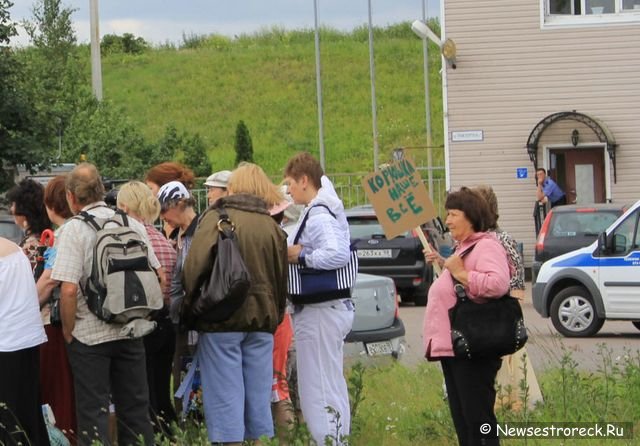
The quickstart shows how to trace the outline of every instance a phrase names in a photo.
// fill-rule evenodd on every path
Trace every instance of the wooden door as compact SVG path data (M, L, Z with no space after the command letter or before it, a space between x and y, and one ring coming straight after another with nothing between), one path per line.
M564 190L567 196L567 204L601 203L605 201L604 152L602 148L578 148L574 149L551 150L558 158L562 158L563 163L558 163L563 166L563 172L558 172L558 176L564 176Z

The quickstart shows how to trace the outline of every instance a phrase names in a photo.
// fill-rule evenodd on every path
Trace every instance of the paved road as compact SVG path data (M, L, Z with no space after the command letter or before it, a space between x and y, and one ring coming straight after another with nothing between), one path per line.
M553 327L550 319L544 319L540 317L531 304L531 284L527 283L527 296L523 306L525 320L530 336L527 348L535 370L540 371L558 365L563 353L563 344L566 351L570 351L573 359L579 363L578 367L584 370L597 371L602 364L602 357L598 352L601 344L605 344L606 348L612 349L612 355L614 359L623 355L630 350L634 356L640 355L640 331L629 322L606 322L597 335L590 338L565 338L558 334ZM421 335L424 312L424 307L415 307L411 304L400 306L400 316L405 324L407 349L400 362L413 366L424 361Z

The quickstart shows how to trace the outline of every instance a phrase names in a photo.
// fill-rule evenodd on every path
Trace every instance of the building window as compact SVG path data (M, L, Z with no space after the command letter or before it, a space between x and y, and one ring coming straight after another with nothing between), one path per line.
M640 0L541 0L544 11L544 16L543 27L591 25L612 24L619 23L640 22Z
M548 9L549 13L553 15L581 15L581 0L549 0L549 4Z
M615 0L586 0L585 5L585 14L611 14L616 12L616 4Z
M622 0L622 10L624 11L637 10L635 11L640 10L640 0Z

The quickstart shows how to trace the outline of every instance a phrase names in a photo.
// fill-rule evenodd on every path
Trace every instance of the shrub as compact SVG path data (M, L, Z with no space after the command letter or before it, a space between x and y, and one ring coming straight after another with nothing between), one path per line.
M119 53L140 54L144 52L149 48L149 44L141 37L136 37L130 33L126 33L121 36L113 34L107 34L102 38L101 49L103 55Z
M253 162L253 149L252 140L247 127L243 120L240 120L236 128L235 144L236 158L236 165L243 161Z

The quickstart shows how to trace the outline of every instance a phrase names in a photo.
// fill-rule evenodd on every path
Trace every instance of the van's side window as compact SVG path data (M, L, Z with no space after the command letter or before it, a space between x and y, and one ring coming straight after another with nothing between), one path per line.
M640 213L637 211L628 216L615 230L613 233L613 254L616 255L626 254L639 247L640 245L640 228L638 220Z

